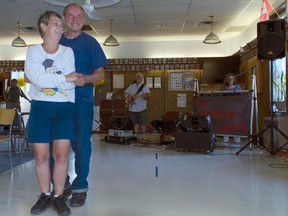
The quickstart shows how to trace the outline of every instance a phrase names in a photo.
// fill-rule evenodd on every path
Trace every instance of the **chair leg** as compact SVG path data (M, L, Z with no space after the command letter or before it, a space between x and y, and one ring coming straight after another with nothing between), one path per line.
M8 150L9 154L10 166L11 172L13 172L12 157L12 153L11 148L12 148L11 143L11 138L8 142Z
M19 154L19 159L22 163L23 150L22 145L23 147L23 138L21 137L18 138L19 147L20 155Z

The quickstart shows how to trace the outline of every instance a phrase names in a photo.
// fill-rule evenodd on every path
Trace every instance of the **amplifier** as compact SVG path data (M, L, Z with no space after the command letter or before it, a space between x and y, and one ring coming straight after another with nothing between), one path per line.
M129 118L131 117L125 116L112 116L109 121L109 129L122 130L133 130L134 126L134 125L131 119Z
M105 136L105 141L110 143L123 144L129 144L136 143L137 141L137 137L131 136L133 137L125 137L111 136L107 135L109 136Z
M129 137L133 136L133 130L123 130L109 129L108 134L109 136L120 137Z
M189 114L185 114L180 117L180 127L183 131L190 132L208 132L212 130L212 128L211 119L209 115L199 115Z
M181 149L185 149L196 152L203 153L207 153L207 154L213 151L215 147L216 143L216 135L213 133L190 132L179 131L177 132L176 133L175 140L175 144L176 148Z

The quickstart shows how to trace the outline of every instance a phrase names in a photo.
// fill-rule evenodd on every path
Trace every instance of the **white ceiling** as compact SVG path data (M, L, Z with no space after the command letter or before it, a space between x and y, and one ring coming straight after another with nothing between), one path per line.
M233 37L240 33L257 20L259 20L262 3L262 0L121 0L120 4L105 8L97 9L97 13L103 17L103 20L93 21L86 18L86 23L92 26L96 30L92 33L102 43L110 34L110 26L109 19L113 19L113 35L120 41L148 41L193 40L203 40L210 31L211 25L200 25L201 22L210 20L209 16L215 16L214 32L223 40ZM41 0L0 0L0 44L10 44L13 39L17 36L16 23L21 22L21 36L28 44L32 44L41 42L38 31L25 29L24 27L36 27L37 20L40 14L46 10L54 10L62 14L63 7L52 6L45 3ZM284 0L268 0L276 8ZM77 3L84 4L85 0L72 0ZM58 0L64 2L72 2L69 0ZM98 0L91 0L92 3Z

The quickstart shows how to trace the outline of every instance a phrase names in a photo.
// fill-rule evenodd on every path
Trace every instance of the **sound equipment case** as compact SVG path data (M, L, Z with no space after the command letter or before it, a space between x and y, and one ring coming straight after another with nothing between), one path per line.
M129 137L133 136L133 130L121 130L109 129L108 134L109 136L124 137Z
M113 136L107 135L109 136L105 136L105 141L110 143L121 144L129 144L136 143L137 141L137 137L132 136L128 137L117 136Z
M133 134L133 130L134 126L132 121L131 120L128 116L112 116L109 121L109 129L108 134L109 135L105 136L105 141L107 142L119 144L130 144L136 142L137 142L137 137L134 137Z
M212 125L210 116L200 115L186 114L181 117L180 122L180 130L176 132L175 141L175 146L180 150L182 149L200 153L204 153L208 154L214 150L216 143L216 136L212 129Z
M179 151L184 150L188 150L193 152L204 153L208 154L214 150L216 143L216 137L214 133L191 132L180 131L178 131L177 133L176 131L175 144L176 147Z

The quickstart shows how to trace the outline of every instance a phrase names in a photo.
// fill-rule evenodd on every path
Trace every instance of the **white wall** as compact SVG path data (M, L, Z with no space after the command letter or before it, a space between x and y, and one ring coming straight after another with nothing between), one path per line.
M201 42L203 41L174 41L152 42L126 42L120 43L120 47L103 47L104 51L108 58L155 58L183 57L210 57L228 56L234 53L230 49L230 42L226 40L221 43L222 44L208 45Z
M119 42L121 46L115 47L108 47L102 46L105 53L108 59L115 58L159 58L182 57L221 57L233 55L235 53L239 50L240 46L244 46L251 41L257 37L257 21L237 37L223 40L220 44L210 45L205 44L201 41L181 41L145 42ZM0 60L25 60L27 48L16 48L9 45L0 45Z
M0 45L0 60L25 60L26 53L27 49L26 47L22 48L23 47L19 48L13 47L10 45Z

